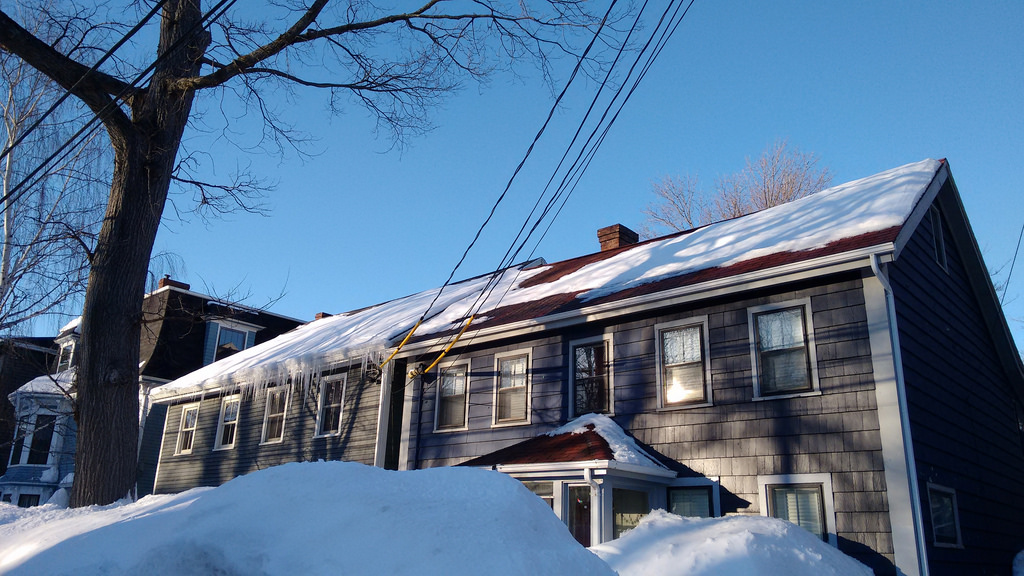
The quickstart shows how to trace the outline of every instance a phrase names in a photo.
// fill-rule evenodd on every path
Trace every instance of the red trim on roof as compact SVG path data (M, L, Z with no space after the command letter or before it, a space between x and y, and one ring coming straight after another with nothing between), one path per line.
M478 467L517 464L534 464L589 461L598 460L614 460L614 455L606 440L595 431L593 425L589 424L583 433L565 433L554 436L541 435L465 462L459 465Z

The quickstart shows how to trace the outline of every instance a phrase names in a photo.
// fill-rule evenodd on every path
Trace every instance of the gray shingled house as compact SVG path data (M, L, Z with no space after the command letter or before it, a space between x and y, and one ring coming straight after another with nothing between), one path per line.
M153 390L153 399L168 410L156 479L157 493L222 483L236 475L293 460L344 459L400 470L461 464L488 467L513 475L544 499L580 541L589 544L614 538L654 506L692 517L758 513L792 521L884 574L1008 573L1013 554L1024 547L1024 371L945 161L926 160L835 187L787 205L645 242L620 225L601 230L599 253L551 264L538 260L368 308L319 320Z
M143 303L143 328L140 341L140 423L142 427L138 491L141 496L151 492L156 463L155 450L161 440L165 405L150 410L148 395L151 389L246 348L268 340L298 326L301 321L260 310L245 307L190 290L190 285L168 278L159 280L157 289L145 296ZM80 335L78 318L63 327L55 340L56 364L6 395L16 416L16 425L4 438L2 457L9 466L0 477L0 500L26 507L44 503L60 488L69 488L74 468L77 428L73 415L75 351Z

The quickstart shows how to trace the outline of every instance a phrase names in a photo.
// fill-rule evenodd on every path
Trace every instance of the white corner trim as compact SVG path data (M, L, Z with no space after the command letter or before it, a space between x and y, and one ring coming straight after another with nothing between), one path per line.
M394 363L389 362L382 368L380 376L380 392L377 423L376 439L374 455L374 465L383 469L385 465L388 431L390 418L391 384Z
M890 324L890 298L880 279L874 275L863 279L863 286L874 377L877 409L895 563L898 569L907 576L927 576L926 552L921 539L921 519L914 460L903 386L902 368L898 360L898 335L895 325Z

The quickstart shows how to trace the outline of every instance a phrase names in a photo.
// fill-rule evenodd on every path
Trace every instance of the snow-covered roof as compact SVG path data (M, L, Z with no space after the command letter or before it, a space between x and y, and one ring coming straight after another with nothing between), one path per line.
M20 387L10 394L9 398L13 398L17 394L49 394L64 395L71 391L77 369L73 368L53 374L43 375L35 378Z
M503 270L495 283L487 275L447 286L417 333L418 339L457 330L472 311L476 313L473 328L490 327L516 321L545 317L557 312L626 297L641 290L658 291L666 281L698 280L712 272L722 275L738 274L745 267L769 268L793 260L808 259L827 250L840 251L891 243L942 166L942 161L928 159L834 187L796 201L737 218L619 249L543 266L518 266ZM223 385L267 382L318 369L331 361L382 353L403 338L437 294L438 288L363 309L318 320L194 372L153 391L157 399Z
M548 433L547 436L552 437L564 434L581 434L589 430L596 432L608 445L613 455L614 460L621 463L647 467L664 468L666 467L636 444L635 440L624 432L622 428L606 415L602 414L591 413L579 417Z

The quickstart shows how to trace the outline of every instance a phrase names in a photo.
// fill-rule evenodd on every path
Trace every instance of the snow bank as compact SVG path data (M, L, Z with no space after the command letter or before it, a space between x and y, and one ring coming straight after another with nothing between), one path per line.
M602 558L621 576L645 576L655 574L662 576L733 576L756 574L760 576L871 576L870 569L796 526L778 519L756 516L734 516L712 519L683 518L657 509L643 519L638 526L614 541L591 547L592 551Z
M547 506L512 478L497 472L465 468L444 468L407 472L394 472L352 463L293 463L240 477L216 489L201 488L174 495L149 496L136 503L70 510L48 505L27 509L0 504L0 574L337 574L555 574L612 575L607 565L576 542Z

